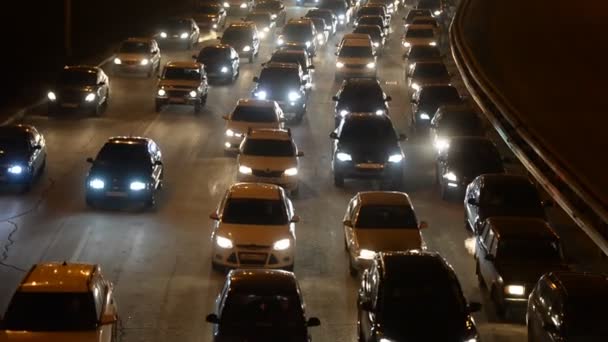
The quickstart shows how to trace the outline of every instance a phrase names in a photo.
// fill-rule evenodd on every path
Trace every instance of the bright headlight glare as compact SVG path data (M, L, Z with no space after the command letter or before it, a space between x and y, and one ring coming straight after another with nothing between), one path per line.
M222 66L220 71L223 73L227 73L229 71L228 67L224 66Z
M158 89L157 95L158 94L160 96L164 96L166 95L166 91L163 89Z
M410 47L411 45L411 43L407 42L403 42L403 45L406 47Z
M102 189L106 186L105 185L104 181L98 178L95 178L89 181L89 186L93 189L98 189L96 190Z
M271 20L272 18L273 20L277 18L277 15L276 14L272 14L271 16Z
M437 138L435 142L435 146L437 150L442 151L447 150L449 147L449 143L447 139L439 138Z
M379 342L393 342L395 341L385 338L381 338L380 337Z
M467 339L463 342L476 342L478 341L476 337L472 337L472 338Z
M228 2L224 2L223 5L226 9L227 8L231 6L230 5Z
M437 16L441 14L441 11L440 10L436 10L435 12L434 10L434 14Z
M373 62L371 62L366 65L366 66L368 69L372 69L376 67L376 64Z
M146 184L144 182L138 181L133 181L132 183L131 181L129 188L133 191L140 191L145 189L146 188Z
M252 168L242 165L240 166L239 167L239 172L243 174L252 174Z
M305 44L306 47L310 47L311 46L311 42L310 41L306 41Z
M277 41L277 45L283 45L284 43L284 39L280 38L278 38Z
M92 93L90 93L85 97L85 101L90 102L94 101L96 97L96 95Z
M56 95L55 93L51 91L52 92L48 92L47 96L50 101L56 101Z
M259 31L258 33L258 37L262 39L264 39L266 36L266 32L264 31Z
M160 34L161 38L167 38L167 33L165 32L161 32Z
M289 93L288 96L289 101L295 101L301 98L300 94L299 94L296 92L293 91Z
M235 136L235 132L233 130L229 129L227 129L225 133L227 135L225 136L231 137Z
M445 174L444 173L443 178L444 178L448 180L448 181L455 182L459 179L457 177L453 172L449 172Z
M243 8L247 8L247 3L242 3L240 6L240 8L245 9Z
M264 27L263 30L265 32L269 32L270 30L270 28L268 27Z
M403 160L403 156L400 154L393 154L395 155L391 155L388 159L389 162L394 163L398 163L402 161Z
M414 83L411 83L411 88L415 90L416 91L417 91L421 88L420 87L416 82L412 82Z
M266 91L259 91L255 94L256 96L256 97L262 100L266 99L267 95Z
M123 63L122 62L120 58L115 58L114 60L114 64L115 64L119 65Z
M381 115L382 115L386 112L382 109L379 109L375 111L375 114L380 116Z
M341 62L337 62L336 65L337 68L342 68L344 67L344 63Z
M213 24L212 26L215 30L217 28L217 24Z
M349 111L344 109L342 109L339 114L342 116L346 116L348 113L349 115Z
M18 165L14 165L8 168L8 172L12 174L21 174L23 171L23 167Z
M359 256L357 256L361 259L370 260L374 258L376 253L373 251L366 249L361 249L359 252Z
M339 14L338 17L338 19L345 19L345 15L343 14Z
M249 52L251 49L251 47L247 45L243 47L243 51L245 52Z
M318 33L317 35L317 39L319 40L323 40L324 38L324 34L322 33Z
M298 169L294 167L295 168L290 168L284 171L284 174L287 176L296 176L298 173Z
M429 115L425 113L421 113L419 116L420 119L423 120L430 120L430 116Z
M233 248L233 242L229 239L218 235L216 238L216 243L218 247L225 249L229 249Z
M520 285L507 285L505 288L505 292L510 295L518 296L522 296L525 294L525 290L524 286Z
M149 60L147 59L142 59L140 62L141 65L145 65L144 66L149 64Z
M289 239L282 239L278 241L276 241L273 245L273 249L275 250L279 250L279 251L288 249L290 247L290 243L291 244Z
M181 39L185 39L188 38L188 33L185 32L181 34L180 37Z
M374 47L379 47L380 46L379 42L375 42L373 43Z
M429 45L432 46L436 46L437 44L437 43L433 41L434 42L430 42Z
M343 152L339 152L336 154L336 158L341 161L351 161L352 159L351 155Z
M193 90L189 92L189 95L191 98L195 98L197 96L197 92Z

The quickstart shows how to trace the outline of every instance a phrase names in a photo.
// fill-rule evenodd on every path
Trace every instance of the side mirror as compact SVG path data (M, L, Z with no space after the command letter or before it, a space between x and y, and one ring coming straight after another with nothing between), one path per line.
M91 164L95 162L94 161L93 158L90 157L86 159L86 162L91 163Z
M479 205L478 204L477 200L473 198L469 198L467 201L468 204L475 206Z
M468 311L471 312L476 312L480 311L482 307L481 303L477 302L471 302L469 303L468 304Z
M309 318L306 325L308 326L306 327L314 327L322 325L319 319L315 317L310 317L312 318Z
M314 65L310 65L309 64L308 69L313 70L315 69L315 66Z
M419 229L424 229L428 228L428 223L425 221L420 221L419 225L418 226Z
M219 220L219 216L217 212L214 212L210 214L209 217L210 219L218 221Z
M225 114L227 115L223 115L222 118L222 119L227 120L229 120L229 115Z
M103 314L100 320L100 324L103 325L113 324L117 322L118 318L116 314Z
M353 225L351 221L349 220L345 220L343 221L343 225L344 225L348 227L353 227Z
M331 99L333 100L331 101L339 101L339 100L338 96L333 95Z
M290 222L293 223L298 223L300 220L300 216L296 215L295 215L291 218Z
M407 136L404 134L400 133L399 136L399 141L403 141L407 140Z
M338 139L338 136L336 132L331 132L333 133L330 133L329 137L332 139Z
M304 155L305 154L301 151L300 150L297 154L297 157L303 157Z
M254 76L252 80L254 80L252 81L257 83L259 80L260 79L256 76Z
M155 161L154 165L158 166L162 166L163 164L163 162L159 160Z
M219 324L220 322L219 317L215 314L210 314L206 316L206 322L214 324Z
M495 259L495 257L493 255L489 254L488 253L485 257L485 260L490 261L494 261Z
M195 59L195 61L198 57L199 56L193 55L192 54L192 59Z
M390 96L386 96L385 101L389 102L392 101L392 97Z

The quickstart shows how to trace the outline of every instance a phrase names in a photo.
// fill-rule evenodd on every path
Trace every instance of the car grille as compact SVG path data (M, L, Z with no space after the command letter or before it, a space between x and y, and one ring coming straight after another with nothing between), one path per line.
M242 265L258 265L262 266L266 264L266 261L268 257L268 253L262 253L244 252L240 252L239 254L238 252L239 263ZM251 258L254 257L256 258Z
M169 97L177 97L175 98L181 97L185 97L189 95L190 90L168 90L167 93Z
M66 91L62 93L61 92L60 99L62 102L74 103L78 103L82 101L82 93L78 91Z
M123 64L130 65L134 65L138 63L138 61L134 60L127 60L123 61Z
M248 244L249 245L242 244L238 244L237 247L240 248L251 250L259 250L261 249L266 250L270 248L271 247L266 245L262 245Z
M252 172L254 176L261 177L280 177L282 176L284 171L280 171L264 170L253 169Z
M365 65L363 64L346 64L344 65L348 68L361 69L365 68Z
M108 190L111 191L123 191L129 189L129 184L125 180L118 178L112 178L110 182L110 186Z

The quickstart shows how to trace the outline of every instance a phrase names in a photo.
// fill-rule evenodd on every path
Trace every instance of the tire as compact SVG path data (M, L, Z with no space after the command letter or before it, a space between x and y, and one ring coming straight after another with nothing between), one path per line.
M338 173L334 172L334 185L339 188L345 187L344 186L344 176Z
M480 288L483 289L487 287L484 280L483 279L482 274L481 276L479 261L476 261L476 274L478 282Z
M206 105L207 100L208 96L208 93L206 94L205 95L201 97L201 107Z

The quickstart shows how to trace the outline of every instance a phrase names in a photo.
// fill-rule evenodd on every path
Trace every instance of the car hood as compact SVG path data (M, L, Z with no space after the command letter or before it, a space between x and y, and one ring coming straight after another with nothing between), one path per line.
M404 41L409 43L412 45L428 44L432 42L436 42L437 39L434 37L430 38L404 38Z
M140 61L145 58L148 58L149 56L145 54L137 53L117 53L116 56L118 58L122 61Z
M374 228L372 229L355 229L355 233L359 248L375 251L398 251L412 249L421 249L423 242L419 229L382 229Z
M59 85L57 88L57 92L59 93L70 92L77 92L86 93L93 92L95 91L95 87L91 86L72 86L74 85L67 86L63 85Z
M345 64L363 64L365 65L372 62L376 62L373 58L353 57L338 57L337 62L341 62Z
M183 80L177 80L163 79L159 81L158 85L159 87L170 88L184 88L195 89L201 84L197 81Z
M342 101L338 102L336 106L338 110L346 109L350 112L374 112L379 109L386 110L386 105L384 100L372 99L361 98L354 100Z
M0 342L11 342L15 341L24 342L51 342L55 341L60 342L96 342L103 341L101 334L96 331L86 332L73 332L69 333L61 332L35 332L13 331L0 331Z
M353 162L358 163L358 162L369 163L383 163L387 162L389 155L400 153L402 153L399 147L395 144L387 142L383 143L355 142L340 142L339 149L342 151L351 155Z
M14 151L12 151L0 150L0 165L5 166L12 164L20 163L24 163L28 162L29 156L27 152L23 151L18 152Z
M91 177L115 178L117 179L130 178L146 179L151 176L151 170L142 167L130 166L127 164L118 166L114 165L112 166L96 164L91 169L89 173Z
M255 128L276 128L276 129L280 128L280 124L277 122L255 122L233 121L229 121L226 125L226 130L229 129L237 133L246 134L249 128L257 129Z
M544 274L551 271L566 271L570 269L567 265L558 263L546 263L534 261L535 262L505 263L497 262L496 265L497 270L503 279L505 284L515 282L527 284L536 284L540 277Z
M290 238L289 228L289 224L283 225L270 226L258 225L232 224L221 222L217 232L217 234L230 239L236 245L247 245L268 246L272 246L276 241L287 238Z
M238 165L242 165L247 166L253 169L276 171L283 171L289 168L297 167L298 163L296 157L272 157L250 156L240 154L238 158Z
M221 43L223 44L227 44L231 46L238 52L240 52L244 46L248 45L251 47L253 43L250 39L243 38L241 39L222 40Z

